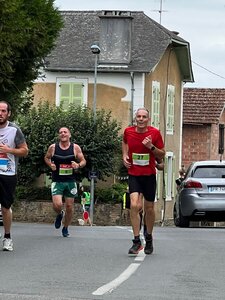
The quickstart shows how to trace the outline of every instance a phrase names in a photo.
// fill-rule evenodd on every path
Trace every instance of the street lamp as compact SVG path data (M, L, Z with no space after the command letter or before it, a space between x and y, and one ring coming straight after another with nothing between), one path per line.
M95 44L94 43L91 47L91 49L92 53L95 55L95 59L94 78L94 82L93 101L93 106L94 120L94 124L96 121L96 105L97 87L97 71L98 55L100 54L101 50L99 46ZM90 217L93 224L93 220L94 202L94 187L96 175L96 173L92 165L92 171L90 175L91 183L91 187L90 192L91 196L90 215Z

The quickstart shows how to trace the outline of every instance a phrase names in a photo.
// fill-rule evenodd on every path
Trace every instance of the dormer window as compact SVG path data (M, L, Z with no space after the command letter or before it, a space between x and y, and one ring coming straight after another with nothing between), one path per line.
M102 16L100 16L101 20L100 25L100 48L101 46L100 63L103 64L129 64L131 59L131 34L132 18L129 12L108 11L104 11Z

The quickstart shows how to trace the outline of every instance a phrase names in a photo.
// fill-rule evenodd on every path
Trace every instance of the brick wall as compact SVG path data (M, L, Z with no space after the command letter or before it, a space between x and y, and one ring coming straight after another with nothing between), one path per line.
M184 124L183 127L182 153L182 164L187 168L191 162L201 160L211 160L215 159L216 160L220 158L218 152L218 141L219 137L218 124L206 125L208 124L202 125L188 125Z
M210 151L210 146L211 130L210 126L203 126L183 125L183 130L182 151L182 165L183 163L186 169L192 161L204 160L209 159Z

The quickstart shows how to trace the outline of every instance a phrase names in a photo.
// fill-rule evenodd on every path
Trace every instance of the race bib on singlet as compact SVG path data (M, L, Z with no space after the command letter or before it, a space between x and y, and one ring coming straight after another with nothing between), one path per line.
M60 164L59 167L59 175L72 175L73 173L73 169L71 165L72 164Z
M7 171L8 165L9 160L6 154L1 154L0 157L0 170L3 171Z
M145 166L149 165L150 155L149 153L141 154L133 153L132 155L132 159L133 165Z

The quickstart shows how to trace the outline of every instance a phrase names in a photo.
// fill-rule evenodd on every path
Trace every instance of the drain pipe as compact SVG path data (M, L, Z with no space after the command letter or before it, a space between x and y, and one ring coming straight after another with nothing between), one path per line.
M134 73L132 72L130 72L131 84L131 97L130 112L130 125L133 125L134 111L134 90L135 92L134 85Z

